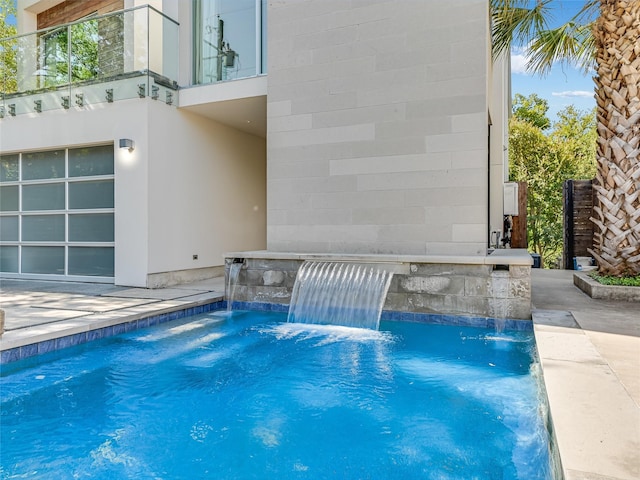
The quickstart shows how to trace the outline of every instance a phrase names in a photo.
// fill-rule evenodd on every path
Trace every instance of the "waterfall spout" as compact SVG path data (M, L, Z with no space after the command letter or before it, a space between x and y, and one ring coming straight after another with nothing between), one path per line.
M306 261L298 271L292 294L288 317L288 322L320 324L330 324L373 329L378 330L380 317L387 293L393 274L376 268L350 263L320 262L310 262Z
M235 291L238 281L239 276L243 263L240 259L234 259L234 260L229 267L229 272L227 290L227 312L231 312L234 299L235 295Z

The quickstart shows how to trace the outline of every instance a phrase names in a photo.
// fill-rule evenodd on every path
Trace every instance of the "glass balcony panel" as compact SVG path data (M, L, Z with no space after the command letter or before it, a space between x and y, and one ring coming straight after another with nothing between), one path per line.
M24 99L23 108L28 111L25 113L39 113L51 110L56 110L65 109L74 106L74 99L71 98L69 91L69 85L66 85L57 87L51 91L43 91Z
M97 276L114 277L114 247L69 247L68 270L69 275Z
M65 177L65 150L53 150L55 151L36 152L23 154L22 163L22 180L52 179Z
M148 27L149 11L145 8L126 12L124 15L124 73L141 74L146 75L149 69L149 31Z
M105 22L106 19L99 20L95 19L91 19L80 23L70 25L71 39L69 58L71 69L71 76L70 78L72 83L94 80L100 76L103 66L99 61L104 58L101 46L101 37L99 33L99 25ZM110 19L113 17L106 17Z
M6 101L5 108L5 116L9 115L13 116L17 115L28 114L34 113L34 109L35 107L33 95L21 94L15 95L8 96Z
M22 211L28 211L51 210L65 210L65 183L50 183L47 184L24 185L22 188Z
M19 241L18 216L2 216L0 219L0 241Z
M0 42L0 64L3 66L0 79L0 90L3 97L8 94L17 92L17 63L19 44L19 39L15 37L10 39L5 39Z
M69 241L74 242L114 242L114 214L77 214L69 215Z
M114 208L114 184L113 180L102 180L100 181L92 181L70 182L68 186L69 192L69 209L87 209L110 208Z
M153 10L149 10L149 36L157 40L149 44L149 90L148 94L152 99L161 101L170 104L177 104L177 84L173 79L178 79L179 69L179 58L178 54L179 38L178 25L170 19Z
M162 16L163 40L162 45L163 47L162 52L163 63L162 74L163 76L176 81L179 77L180 64L179 63L179 47L180 43L179 38L179 24L167 17ZM156 17L161 14L155 12L151 17ZM175 86L177 87L177 82Z
M44 92L57 89L69 83L69 60L68 29L67 25L44 31L5 39L1 43L2 55L8 66L3 74L4 115L9 115L33 112L33 98L21 98L39 92Z
M151 74L149 80L149 85L150 91L149 95L152 99L160 101L170 105L174 105L177 104L178 98L178 90L166 84L163 77L159 77Z
M96 40L97 50L94 57L90 60L95 64L96 77L102 79L107 79L122 75L125 71L125 20L134 18L132 14L120 13L120 14L107 16L93 21L96 27Z
M45 274L64 274L65 254L65 247L61 246L22 246L22 273Z
M161 91L158 99L176 104L178 65L179 25L147 5L96 17L30 34L0 41L0 56L10 59L1 81L0 117L67 108L81 108L94 104L150 96L149 71L153 73L160 88L171 90L173 95Z
M22 218L22 241L65 241L65 215L24 215Z
M19 189L18 185L5 185L0 187L0 211L10 212L11 211L18 211L19 207Z
M3 39L0 43L0 50L5 67L2 79L2 89L7 104L12 103L10 99L13 94L31 92L68 82L68 75L66 43L66 27L59 27L38 33L32 33L20 36Z
M103 103L110 103L116 101L142 97L146 96L147 88L147 75L138 72L128 74L124 74L111 80L99 80L95 82L74 84L71 89L73 98L82 98L84 105L88 106ZM142 90L139 89L142 84Z
M68 159L69 167L69 177L80 177L102 175L110 175L114 174L114 150L113 145L103 145L103 146L69 149Z
M19 250L19 246L0 246L0 272L13 273L18 273L18 268L19 264L18 260Z
M153 10L149 10L149 37L155 40L149 44L149 70L154 73L165 77L175 79L178 77L179 65L178 51L179 39L178 25L174 22L160 13Z
M70 66L70 52L69 37L70 31L67 25L39 34L38 40L40 52L39 73L39 77L42 82L38 87L45 88L62 86L69 83L71 77Z
M18 181L19 179L19 154L14 154L12 155L4 155L0 156L0 183Z
M12 93L24 93L36 90L45 87L47 75L43 63L39 36L36 32L16 38L16 71L15 84L16 88Z

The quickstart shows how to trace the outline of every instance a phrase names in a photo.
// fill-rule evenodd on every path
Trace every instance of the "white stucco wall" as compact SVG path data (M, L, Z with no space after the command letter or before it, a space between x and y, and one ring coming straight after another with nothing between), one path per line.
M264 249L266 245L266 163L265 139L244 133L191 113L171 109L171 115L165 115L166 107L156 103L151 106L149 125L152 141L149 147L149 274L194 268L223 265L223 254L229 251ZM193 254L198 255L198 260L193 260Z
M242 249L261 249L265 247L265 140L232 129L193 114L183 112L147 98L127 100L81 109L60 110L7 117L0 121L0 152L8 153L70 147L115 142L115 284L147 287L149 274L223 265L225 251ZM133 153L117 148L119 138L130 138L136 143ZM198 261L192 260L192 254L198 254Z
M331 1L300 2L284 0L269 4L268 23L269 46L268 89L268 249L273 251L359 253L425 254L485 254L488 235L488 47L488 2L484 0L355 2Z

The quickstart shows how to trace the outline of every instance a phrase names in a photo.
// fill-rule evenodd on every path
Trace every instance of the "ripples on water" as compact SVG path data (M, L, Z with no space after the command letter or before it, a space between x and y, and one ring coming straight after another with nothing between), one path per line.
M383 322L380 331L343 327L287 323L284 314L245 313L222 316L214 313L98 341L3 367L0 394L2 400L0 478L317 478L550 479L548 447L535 378L531 373L533 341L531 333L496 332L465 327Z

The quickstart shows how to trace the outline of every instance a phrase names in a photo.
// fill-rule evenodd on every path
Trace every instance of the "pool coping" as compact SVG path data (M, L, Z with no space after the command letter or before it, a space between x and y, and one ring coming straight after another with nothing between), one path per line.
M611 335L606 333L584 330L573 313L568 311L533 310L533 324L535 343L550 414L550 424L559 457L564 480L636 480L640 472L640 444L639 440L640 410L630 395L618 371L621 365L601 352L594 336ZM615 335L607 340L623 352L634 345Z
M225 253L225 258L239 258L289 260L309 260L351 262L374 264L404 264L417 263L450 264L491 265L512 265L529 266L533 265L533 259L526 249L497 249L486 255L457 255L437 254L415 255L379 254L345 254L282 252L275 252L267 250L245 251L237 251Z
M7 331L0 338L0 365L56 350L123 333L163 323L192 315L223 308L226 304L222 294L216 294L199 300L177 303L167 301L139 306L145 311L132 312L136 307L120 310L98 313Z

